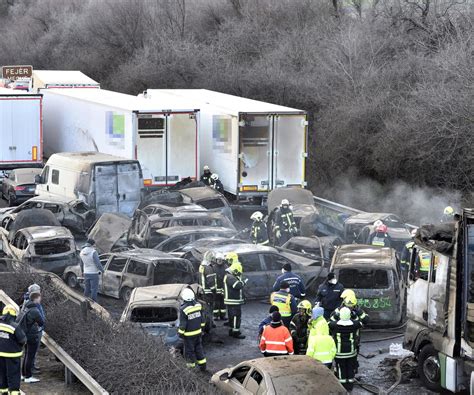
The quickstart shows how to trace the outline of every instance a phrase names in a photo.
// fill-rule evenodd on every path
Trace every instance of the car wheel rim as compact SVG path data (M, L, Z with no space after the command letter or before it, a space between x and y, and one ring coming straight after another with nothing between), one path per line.
M429 356L425 361L423 365L423 372L426 378L432 383L439 383L440 377L440 366L438 358L435 356Z
M77 284L77 279L75 275L70 275L72 276L69 276L68 280L68 284L71 288L75 288Z

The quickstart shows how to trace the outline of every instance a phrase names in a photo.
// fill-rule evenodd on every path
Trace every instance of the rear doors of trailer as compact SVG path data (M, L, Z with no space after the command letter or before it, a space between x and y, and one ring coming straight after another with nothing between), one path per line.
M17 95L0 95L0 167L9 168L18 167L23 164L30 165L40 165L42 162L42 95L33 95L29 94Z

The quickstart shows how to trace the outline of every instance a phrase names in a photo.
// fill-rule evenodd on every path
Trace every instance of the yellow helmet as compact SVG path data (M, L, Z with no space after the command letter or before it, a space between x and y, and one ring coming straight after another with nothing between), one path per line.
M232 264L238 262L238 255L234 252L230 252L225 255L225 259L230 263Z
M10 314L12 316L17 316L17 313L15 309L12 305L7 305L3 308L2 315Z
M453 207L449 206L448 206L446 207L445 207L444 211L444 215L452 215L454 214L454 210Z
M355 294L353 290L349 289L347 289L342 292L341 297L343 299L343 303L345 306L352 307L356 305L357 305L357 299Z
M303 300L298 304L297 308L300 309L304 309L306 313L306 314L311 315L312 311L312 307L311 303L307 300Z
M230 267L231 268L229 268L232 273L237 273L241 274L243 271L242 265L237 261L237 262L234 261Z

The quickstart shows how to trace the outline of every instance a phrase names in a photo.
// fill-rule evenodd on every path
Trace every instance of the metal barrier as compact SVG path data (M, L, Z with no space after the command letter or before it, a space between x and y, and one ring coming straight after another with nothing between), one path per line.
M42 342L64 365L66 369L66 378L70 371L76 377L95 395L108 395L109 393L91 376L59 345L45 332L43 331ZM2 290L0 290L0 301L6 304L11 304L19 311L19 306Z

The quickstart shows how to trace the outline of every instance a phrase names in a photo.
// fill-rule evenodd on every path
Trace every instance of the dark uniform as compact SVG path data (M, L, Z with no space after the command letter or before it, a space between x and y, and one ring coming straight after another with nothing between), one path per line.
M277 291L280 290L281 283L285 281L289 284L290 289L290 293L296 298L300 299L305 297L306 291L304 283L300 276L291 272L286 272L280 275L276 280L273 286L273 291Z
M210 179L210 186L219 192L223 194L224 192L224 188L222 183L219 179L215 180Z
M14 395L20 394L21 372L21 361L23 345L26 343L26 335L16 322L14 316L7 314L0 317L0 394L6 394L8 393Z
M337 349L335 360L336 372L340 382L348 391L352 391L355 380L355 374L357 367L357 356L358 352L356 339L358 331L362 325L359 320L356 320L345 322L343 326L340 322L331 321L329 324Z
M226 273L226 267L227 267L224 263L220 264L215 263L213 266L215 273L215 286L214 313L214 318L224 320L226 315L226 307L224 303L224 280Z
M209 264L201 264L199 268L199 278L198 283L202 288L205 295L205 299L208 304L210 308L210 312L212 315L214 308L214 304L216 281L216 275L214 269L214 267Z
M271 305L277 306L283 322L286 327L290 329L290 323L293 317L297 312L297 303L295 298L292 294L288 292L283 289L280 290L272 293L270 300Z
M409 241L411 242L406 243L402 251L400 260L402 272L405 280L407 280L408 276L409 267L411 259L412 252L415 244L413 241Z
M341 295L344 290L344 288L342 284L338 282L336 284L332 284L328 282L325 282L319 287L316 298L316 302L320 302L321 305L324 309L324 316L327 321L330 317L333 311L337 309L340 305L341 301Z
M241 306L245 303L243 293L243 289L245 284L241 277L231 273L227 273L224 278L224 302L227 308L229 323L229 336L243 338L240 331L241 321Z
M204 170L203 174L201 175L200 180L202 182L208 186L212 185L211 184L211 178L212 172L209 170Z
M251 228L251 240L253 244L260 245L268 245L269 243L268 232L266 223L263 221L254 221Z
M391 240L389 236L385 233L377 232L373 233L369 236L368 244L375 246L387 247L391 247Z
M206 360L202 344L202 330L205 326L205 316L204 316L201 304L194 300L192 301L187 301L182 304L180 310L180 320L178 334L183 338L184 344L184 352L188 367L195 367L196 363L202 370L206 370Z
M276 242L280 246L287 242L290 238L297 235L297 228L291 208L279 207L275 214L275 225L274 229Z
M295 354L300 355L304 355L306 354L308 339L308 328L309 316L305 313L297 313L292 319L290 325L290 332L293 339L294 350Z

